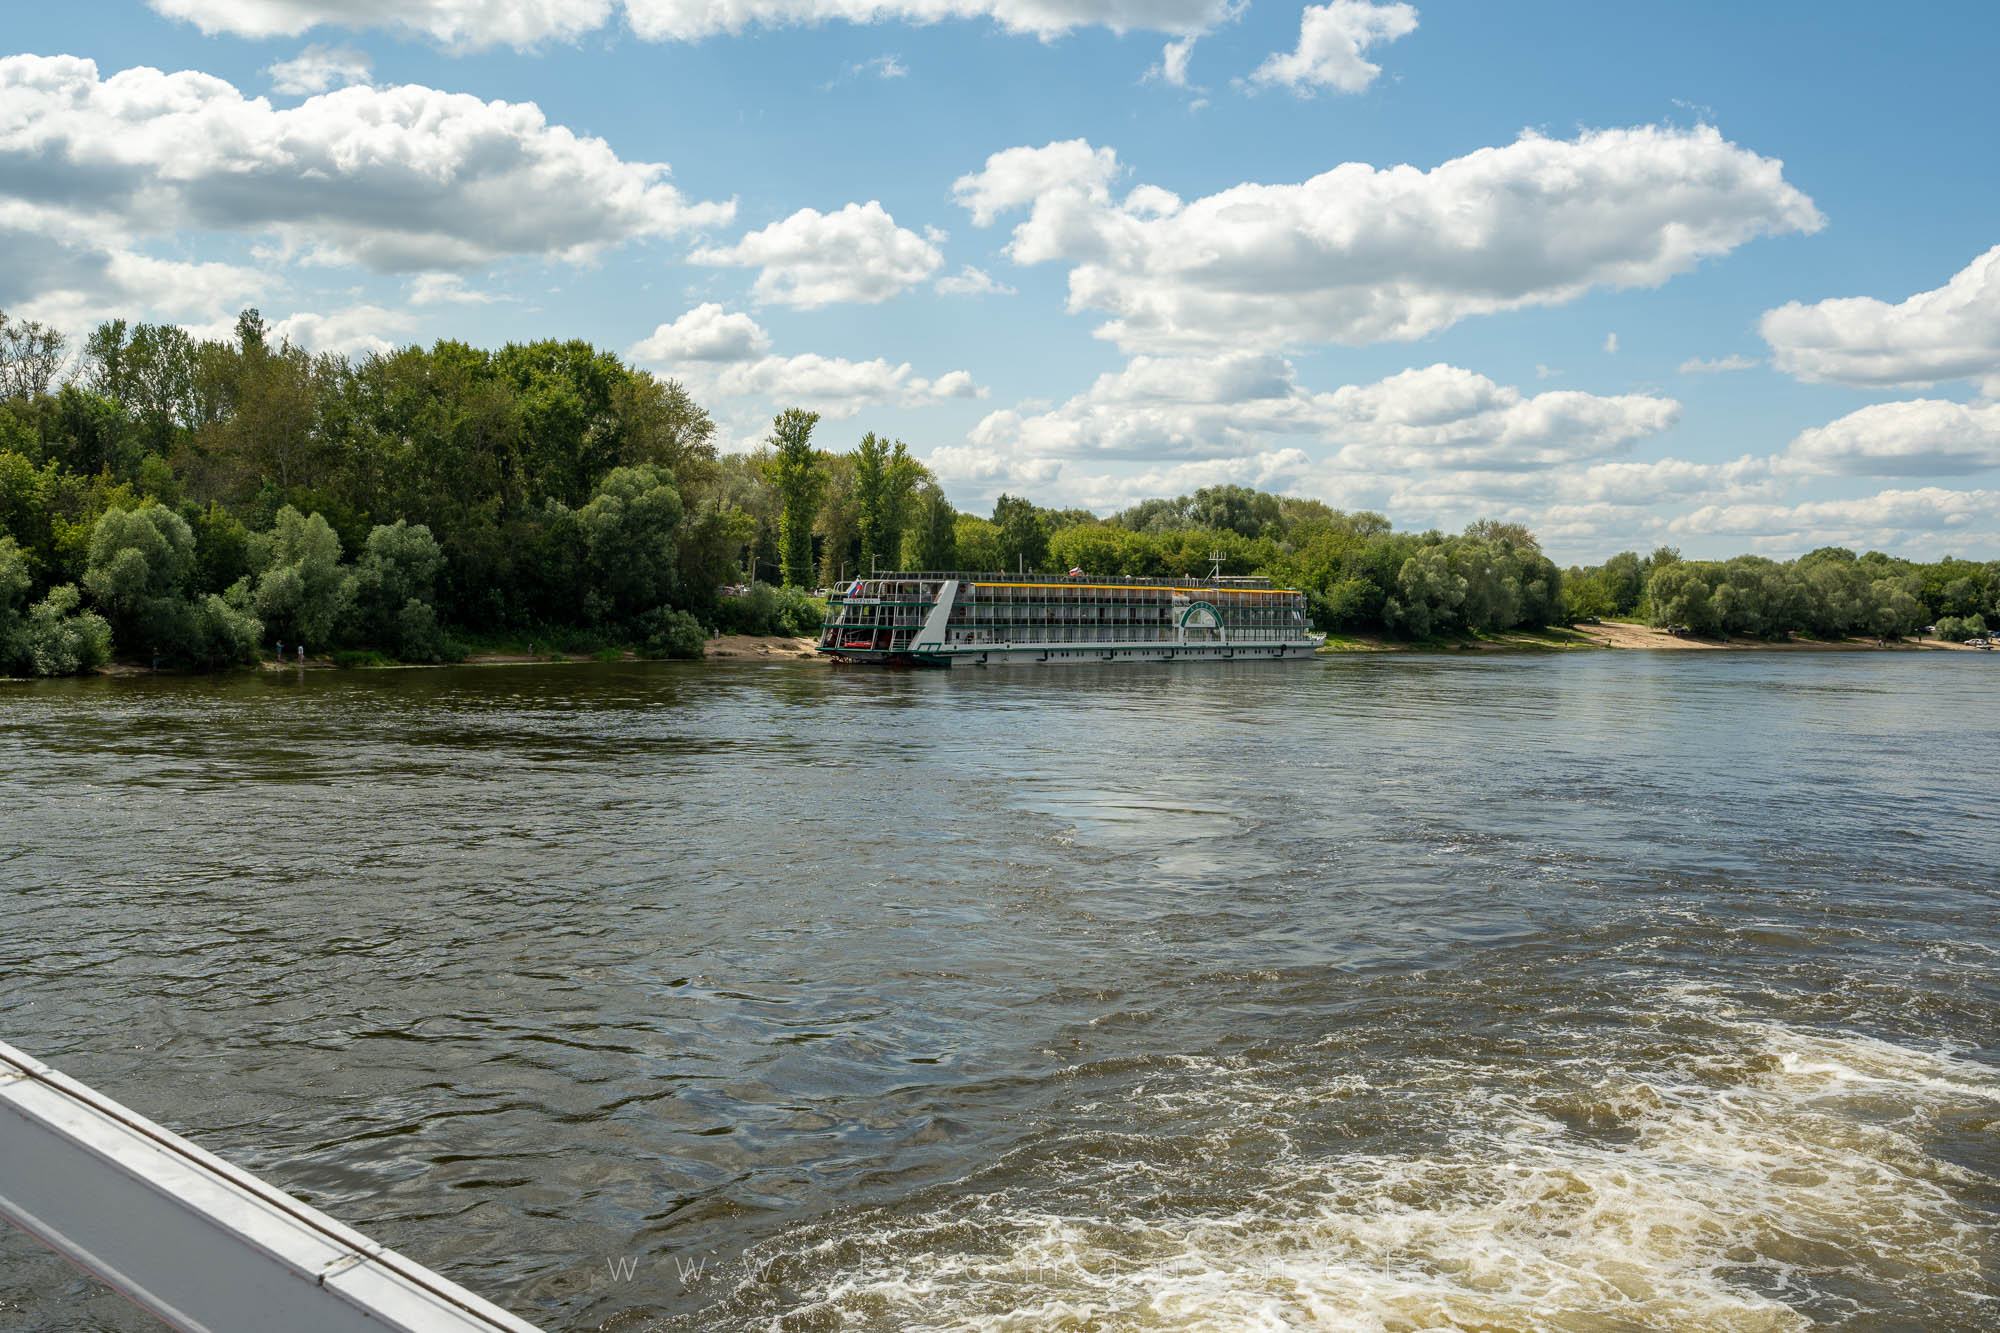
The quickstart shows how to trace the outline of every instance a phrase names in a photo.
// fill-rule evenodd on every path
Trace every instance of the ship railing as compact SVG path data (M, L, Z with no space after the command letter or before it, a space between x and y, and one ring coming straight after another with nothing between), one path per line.
M962 583L1016 583L1030 581L1057 584L1067 583L1143 587L1174 587L1217 586L1218 580L1209 575L1163 576L1133 576L1089 573L1073 576L1065 572L1030 571L904 571L879 571L860 577L862 582L908 582L957 580ZM1218 584L1225 588L1270 588L1274 586L1268 576L1222 576ZM854 580L848 580L845 586L852 587Z
M244 1333L273 1329L319 1333L534 1333L534 1326L7 1044L0 1042L0 1216L175 1328Z

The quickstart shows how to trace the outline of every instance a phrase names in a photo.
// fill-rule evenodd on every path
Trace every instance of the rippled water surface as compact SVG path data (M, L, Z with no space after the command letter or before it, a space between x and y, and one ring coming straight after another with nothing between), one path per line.
M900 674L786 665L537 667L0 685L0 1035L551 1330L1986 1330L2000 1325L1999 666L1983 656L1634 654L1468 660L1410 656L1311 663ZM147 1319L13 1234L0 1238L0 1327L143 1330Z

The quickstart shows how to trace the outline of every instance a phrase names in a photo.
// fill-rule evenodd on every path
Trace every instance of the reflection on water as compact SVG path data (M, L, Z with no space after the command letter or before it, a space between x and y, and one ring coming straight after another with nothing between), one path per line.
M900 674L781 665L512 668L0 685L0 1034L551 1329L1986 1329L2000 1305L2000 940L1990 786L1960 760L1968 738L1994 733L2000 690L1984 658L1606 656ZM146 1320L13 1237L0 1242L0 1324L34 1330L147 1328Z

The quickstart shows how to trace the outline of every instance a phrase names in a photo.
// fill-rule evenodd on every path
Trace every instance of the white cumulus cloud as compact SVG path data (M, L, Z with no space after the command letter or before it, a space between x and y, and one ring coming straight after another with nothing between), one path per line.
M1251 87L1285 87L1302 96L1310 96L1316 87L1352 94L1364 93L1381 71L1363 55L1374 44L1394 41L1414 31L1419 23L1417 9L1406 3L1378 4L1363 0L1331 0L1326 4L1304 8L1299 40L1293 52L1272 54L1248 77Z
M1146 71L1145 79L1156 79L1176 88L1190 88L1188 69L1196 38L1188 37L1166 43L1163 49L1160 62Z
M1605 457L1671 427L1679 418L1678 402L1641 395L1603 397L1568 390L1529 395L1466 369L1444 365L1412 369L1373 383L1311 393L1298 385L1292 364L1273 354L1240 353L1215 357L1135 358L1122 370L1101 375L1087 392L1046 410L1004 409L989 414L968 433L970 446L1028 456L1100 456L1145 460L1255 456L1292 443L1318 445L1330 467L1352 472L1403 473L1440 469L1529 470Z
M754 27L808 26L833 21L862 24L897 21L926 25L947 20L990 19L1008 32L1049 39L1083 27L1104 27L1116 32L1140 30L1187 34L1207 31L1234 13L1234 0L623 0L626 18L635 33L643 39L690 41Z
M1711 374L1732 372L1756 368L1761 364L1757 359L1733 354L1725 357L1710 359L1691 358L1679 364L1678 371L1683 374Z
M2000 505L2000 491L1927 488L1886 490L1872 496L1782 504L1741 504L1709 505L1669 520L1668 529L1677 534L1750 538L1761 547L1796 551L1829 544L1878 549L1939 549L1943 539L1973 537L1990 530L1991 517Z
M147 0L153 9L166 16L191 22L208 34L225 33L256 39L297 36L316 27L337 27L352 30L379 28L419 34L450 46L478 48L499 45L530 47L549 40L570 40L601 27L612 16L612 0Z
M1310 459L1302 449L1282 448L1248 456L1193 460L1125 473L1093 472L1061 459L1021 455L1008 450L968 445L947 445L936 448L925 461L952 495L962 498L970 496L989 502L1003 492L1030 493L1040 499L1102 512L1125 507L1146 498L1187 493L1210 485L1233 484L1284 492L1293 491L1310 470Z
M1236 13L1238 0L623 0L617 7L634 34L644 40L688 42L758 28L897 22L925 25L951 20L990 20L1006 31L1049 39L1085 27L1191 34L1206 32ZM197 24L204 31L259 39L298 35L315 28L382 29L424 36L452 48L472 49L503 45L526 49L553 41L570 41L606 26L614 14L613 0L147 0L158 13Z
M369 305L360 305L326 313L296 312L274 322L270 331L275 340L284 340L313 352L329 352L354 357L390 352L396 345L380 335L385 332L398 332L409 328L413 322L406 313Z
M276 283L253 268L219 261L197 262L159 258L116 245L103 246L83 238L58 238L36 229L10 226L0 205L0 309L17 318L36 320L81 338L99 319L143 310L151 318L218 326L228 323L243 305L263 298Z
M758 397L777 403L801 405L834 419L850 417L869 406L892 403L915 407L950 399L977 397L981 393L967 371L951 371L934 380L916 376L909 362L892 363L882 358L860 361L807 353L791 356L770 356L751 361L725 365L703 382L723 397Z
M892 403L914 407L950 400L984 397L986 393L966 370L950 370L931 379L917 375L910 363L892 363L882 357L861 361L812 353L789 355L767 354L772 339L751 316L707 302L660 326L626 353L631 360L661 366L682 379L698 397L711 396L732 402L732 410L751 398L782 406L802 406L833 419L850 417L869 406Z
M877 304L930 277L944 263L942 253L926 238L899 226L878 201L850 205L830 214L806 208L745 236L734 245L699 248L689 257L693 263L721 266L757 267L761 270L751 289L754 301L809 309L845 302Z
M1970 406L1943 400L1921 399L1869 405L1823 426L1802 431L1783 455L1784 464L1795 472L1883 477L1966 476L2000 467L2000 404Z
M407 288L407 299L411 305L466 305L489 304L508 298L468 287L460 273L422 273L411 279Z
M970 265L965 265L958 274L941 277L934 284L934 288L939 294L954 296L1009 295L1014 293L1014 289L997 282L986 271Z
M371 60L365 54L351 49L312 45L290 60L275 63L266 70L272 81L272 90L281 95L305 95L321 93L333 87L370 83L372 70Z
M1047 200L1048 215L1083 213L1109 204L1109 186L1122 172L1113 149L1092 147L1085 139L1052 142L1044 147L1014 147L990 155L982 171L957 178L953 187L954 199L971 213L975 226L990 226L1001 214L1032 205L1041 213ZM1045 256L1039 246L1035 252L1043 257L1056 257L1060 249L1050 245Z
M666 165L623 161L603 142L549 123L534 103L487 102L418 86L343 88L281 110L207 74L135 68L101 79L94 61L69 57L15 56L0 60L0 208L15 204L53 234L88 234L106 242L191 229L277 235L289 250L326 263L355 262L380 271L427 271L469 267L512 254L576 260L635 238L672 235L730 219L733 203L691 203L669 183Z
M1423 170L1349 163L1298 184L1243 184L1185 203L1167 190L1145 185L1116 200L1111 189L1122 173L1114 152L1078 140L1004 150L953 186L977 226L1025 207L1006 252L1015 263L1068 262L1070 308L1110 314L1097 333L1131 352L1196 351L1224 346L1276 347L1418 339L1473 315L1566 302L1591 289L1653 286L1759 236L1817 230L1824 222L1809 198L1784 181L1782 163L1741 149L1707 126L1593 131L1567 141L1531 135Z
M669 323L660 324L653 334L633 346L627 354L630 359L671 366L680 361L737 362L753 360L769 349L771 341L766 331L748 314L727 311L719 303L704 303Z
M1940 381L1971 377L2000 385L2000 245L1973 260L1943 287L1916 294L1895 305L1869 297L1831 299L1808 305L1794 302L1764 313L1758 331L1772 348L1775 367L1805 381L1872 387L1926 387Z

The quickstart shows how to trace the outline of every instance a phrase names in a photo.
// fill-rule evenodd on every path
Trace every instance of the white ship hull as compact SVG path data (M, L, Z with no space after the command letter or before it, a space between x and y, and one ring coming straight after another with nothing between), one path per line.
M1295 643L1266 643L1185 645L1150 643L1133 643L1021 645L955 645L943 652L924 652L922 665L947 667L1035 665L1052 666L1100 664L1221 662L1226 661L1303 661L1312 657L1320 644L1310 641Z

